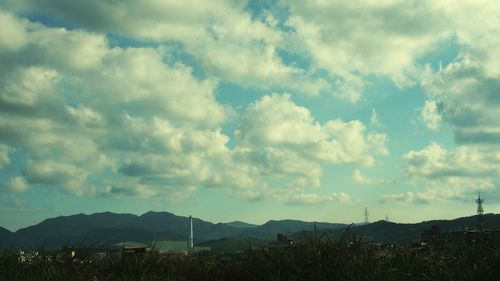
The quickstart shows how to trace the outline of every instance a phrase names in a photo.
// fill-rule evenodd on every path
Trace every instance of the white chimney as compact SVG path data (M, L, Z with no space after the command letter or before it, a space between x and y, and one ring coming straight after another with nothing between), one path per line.
M193 241L193 224L192 217L190 214L189 219L189 225L188 242L188 251L190 251L192 250L194 246Z

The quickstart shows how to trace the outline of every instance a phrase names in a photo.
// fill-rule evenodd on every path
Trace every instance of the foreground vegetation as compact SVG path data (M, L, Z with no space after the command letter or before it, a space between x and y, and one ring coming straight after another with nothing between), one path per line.
M40 255L29 262L21 262L17 252L5 251L0 258L0 281L31 280L140 280L144 281L163 280L287 280L455 280L499 280L500 272L500 252L489 245L477 244L453 249L440 246L433 246L425 248L411 248L397 247L385 250L362 243L358 240L344 239L338 241L309 237L292 246L269 249L249 250L232 257L209 253L202 255L180 256L163 256L153 251L140 258L134 257L121 257L94 259L90 255L77 260L67 257L49 253Z

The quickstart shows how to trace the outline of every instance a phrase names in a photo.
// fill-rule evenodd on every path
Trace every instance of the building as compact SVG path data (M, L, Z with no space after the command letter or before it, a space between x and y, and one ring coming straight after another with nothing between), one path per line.
M124 256L144 256L147 252L151 250L147 245L142 243L129 241L130 242L125 242L116 244L111 247L111 251L114 253L121 253L123 257Z
M160 253L161 254L181 254L186 255L190 253L195 253L209 251L212 249L209 247L200 247L194 246L191 248L189 248L189 243L186 243L186 241L151 241L151 249Z

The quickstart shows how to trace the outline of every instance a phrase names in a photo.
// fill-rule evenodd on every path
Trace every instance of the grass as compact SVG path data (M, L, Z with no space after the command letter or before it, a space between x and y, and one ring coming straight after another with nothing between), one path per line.
M281 280L291 281L296 280L430 280L499 280L500 272L500 252L488 244L478 244L456 248L450 248L437 245L420 249L400 247L384 250L374 247L347 233L338 240L331 239L327 236L309 235L292 246L267 249L248 250L230 259L211 253L187 256L162 256L155 252L151 252L140 258L130 257L109 257L101 259L93 259L89 251L81 250L80 262L67 257L61 257L54 253L42 253L30 262L20 262L18 252L6 251L0 256L0 281L33 280L111 280L139 280L143 281L172 280L264 280L268 281Z

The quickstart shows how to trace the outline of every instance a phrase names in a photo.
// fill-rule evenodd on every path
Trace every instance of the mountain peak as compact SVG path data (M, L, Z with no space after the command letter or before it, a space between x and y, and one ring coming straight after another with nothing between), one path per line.
M225 225L234 227L239 228L253 228L258 226L256 225L247 223L240 221L231 221L233 222L223 223Z
M145 213L139 216L142 217L150 217L167 216L177 216L174 214L169 212L163 211L158 212L156 211L149 211Z
M0 235L7 234L11 234L13 233L9 230L0 226Z

